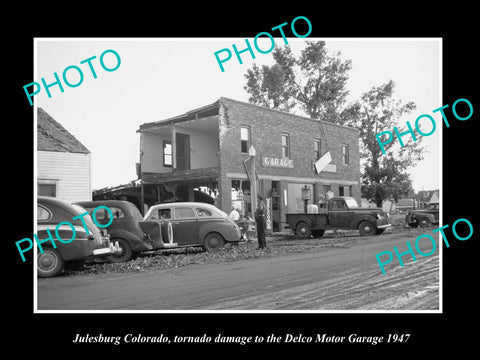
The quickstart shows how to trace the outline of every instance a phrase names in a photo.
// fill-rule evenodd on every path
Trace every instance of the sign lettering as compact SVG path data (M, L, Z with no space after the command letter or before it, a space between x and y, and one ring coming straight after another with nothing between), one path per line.
M287 168L289 168L293 169L294 167L294 163L293 159L285 158L280 158L272 157L262 156L262 166L265 167Z

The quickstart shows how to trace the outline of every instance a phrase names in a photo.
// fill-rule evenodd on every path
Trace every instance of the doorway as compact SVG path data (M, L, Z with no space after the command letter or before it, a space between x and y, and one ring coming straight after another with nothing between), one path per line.
M176 170L190 170L190 143L188 134L176 133Z

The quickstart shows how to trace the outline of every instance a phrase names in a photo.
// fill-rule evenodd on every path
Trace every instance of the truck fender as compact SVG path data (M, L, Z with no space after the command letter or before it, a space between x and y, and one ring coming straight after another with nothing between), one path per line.
M311 217L307 216L303 216L299 217L295 224L295 226L293 230L295 230L299 223L304 222L311 228L313 227L313 223L314 223Z
M434 215L432 214L428 214L428 213L426 214L418 215L419 218L424 217L428 218L430 221L431 222L435 222Z
M435 222L434 216L435 215L426 213L424 214L415 214L415 217L418 223L420 223L420 220L423 218L427 218L431 224ZM421 224L420 226L422 226Z
M350 229L354 230L358 229L359 225L362 221L366 221L366 220L371 222L374 224L376 224L376 218L370 215L366 214L364 215L362 215L352 220L349 227L350 227Z

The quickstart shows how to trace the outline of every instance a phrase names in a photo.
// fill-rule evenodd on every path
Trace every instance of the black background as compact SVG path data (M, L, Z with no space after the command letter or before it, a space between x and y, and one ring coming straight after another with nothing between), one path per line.
M376 355L401 354L415 356L421 352L431 355L450 349L463 354L475 345L476 326L473 317L477 310L476 269L480 228L477 214L473 206L478 200L478 165L476 145L479 112L478 92L473 90L478 80L476 45L473 31L478 25L473 5L454 3L423 8L405 2L379 6L356 2L355 6L345 3L293 6L287 3L271 5L261 11L258 6L244 3L190 6L185 3L179 9L159 4L112 3L102 9L96 4L89 3L55 7L43 4L7 11L2 27L6 43L2 58L4 79L8 80L3 92L3 163L2 180L4 197L3 212L3 254L4 266L2 293L4 299L3 344L20 354L30 350L46 354L95 356L102 351L115 356L129 353L160 356L170 349L178 353L186 351L196 357L200 354L229 356L264 350L268 353L290 351L299 355L307 351L313 356L338 355L345 350ZM451 128L443 128L443 185L442 190L443 224L451 224L459 218L468 218L475 228L474 235L467 241L451 240L449 249L443 248L443 314L368 313L292 314L107 314L33 314L33 264L31 256L22 264L14 242L33 235L33 133L33 108L29 105L22 86L33 81L33 37L230 37L249 38L300 15L308 17L314 27L310 37L443 37L443 103L450 106L446 111ZM389 333L411 333L408 343L382 344L376 346L345 343L341 345L315 344L252 344L243 346L236 344L163 345L155 344L128 345L90 344L73 345L71 341L78 334L123 336L129 333L151 336L166 335L201 336L205 333L213 338L219 333L231 336L305 335L315 337L316 333L345 336L354 333L365 336L385 336ZM468 121L456 121L451 112L451 104L459 98L466 98L473 104L474 114Z

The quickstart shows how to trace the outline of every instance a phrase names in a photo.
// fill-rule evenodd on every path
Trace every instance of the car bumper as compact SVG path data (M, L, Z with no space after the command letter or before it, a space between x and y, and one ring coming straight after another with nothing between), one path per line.
M122 251L117 242L114 244L110 241L108 237L104 239L102 245L98 247L93 250L93 256L103 256L121 253L121 251Z
M377 219L376 224L377 229L383 229L387 228L391 226L387 217L383 217L379 219Z

